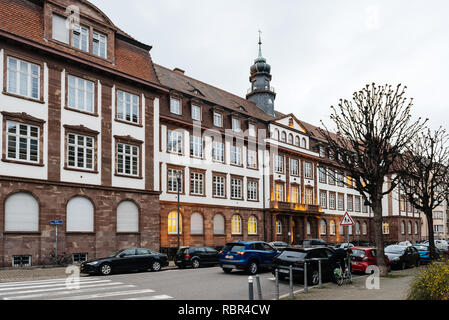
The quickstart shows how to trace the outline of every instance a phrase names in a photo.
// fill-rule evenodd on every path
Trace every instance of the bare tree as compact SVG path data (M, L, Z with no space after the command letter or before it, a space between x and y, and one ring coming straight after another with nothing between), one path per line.
M371 206L374 216L374 229L378 264L382 276L387 273L384 250L384 242L382 228L383 221L382 212L382 198L393 190L399 184L399 177L394 174L394 165L411 141L422 129L426 121L419 120L412 121L411 110L414 101L405 97L406 88L399 85L394 90L390 85L376 86L374 83L353 94L352 101L340 99L338 108L331 106L332 112L330 118L336 126L335 134L328 130L321 120L324 129L318 129L327 142L329 148L334 154L339 164L348 174L352 179L355 189L360 192L366 205Z
M433 210L444 202L449 194L449 150L448 145L449 137L445 130L441 127L433 132L429 129L420 134L415 137L400 160L402 169L400 183L401 191L413 207L424 213L427 219L429 236L429 246L431 259L436 259L435 249L433 223Z

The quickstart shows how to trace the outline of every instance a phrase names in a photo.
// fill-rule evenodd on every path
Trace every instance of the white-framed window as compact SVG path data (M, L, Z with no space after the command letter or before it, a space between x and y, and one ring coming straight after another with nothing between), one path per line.
M247 200L257 201L258 199L258 182L256 181L248 181L247 186L247 194L248 192Z
M354 209L354 211L359 212L361 211L361 200L360 196L355 196Z
M313 197L313 189L311 188L305 188L305 201L307 205L312 205L314 204Z
M307 147L307 142L305 138L302 138L301 141L301 148L302 148L306 149Z
M200 137L196 137L198 136L191 135L190 138L190 155L194 157L201 158L203 157L203 139Z
M214 235L221 235L225 234L225 221L224 217L220 214L215 214L213 219L214 229Z
M296 159L290 159L290 174L293 176L299 176L299 161Z
M204 195L204 175L203 173L193 172L190 175L190 193L193 195Z
M290 133L288 136L288 144L293 144L293 135Z
M321 158L324 158L325 156L325 151L324 147L319 147L319 154Z
M338 194L338 210L340 211L344 211L344 195L342 194Z
M168 169L167 176L168 181L167 182L167 192L176 193L178 192L178 185L177 174L181 175L180 176L180 186L179 184L180 189L179 192L182 193L183 191L183 171L181 170L172 169Z
M327 231L327 225L325 220L323 219L321 219L320 224L320 234L322 235L326 235Z
M106 59L107 57L107 36L98 32L94 31L93 34L93 54L103 58Z
M181 113L181 103L180 99L174 98L170 98L170 112L174 114L180 115Z
M257 158L257 151L249 149L248 150L248 168L256 169L258 165Z
M231 233L237 235L238 235L242 234L242 218L238 215L233 215L233 216L231 220Z
M328 172L328 184L333 185L335 185L335 171L329 169Z
M88 52L89 52L89 28L82 26L78 25L74 25L73 28L73 46L78 49Z
M353 211L353 195L347 195L347 210L349 211Z
M240 130L240 119L236 118L232 118L232 130L235 132L240 132L241 128Z
M274 194L274 201L284 202L284 184L282 183L275 183Z
M241 166L242 164L242 147L233 145L231 148L231 164Z
M365 222L363 222L362 227L362 231L363 235L366 235L367 233L367 223Z
M191 228L190 233L198 235L203 234L204 229L203 222L203 217L201 214L197 213L193 213L191 216L190 221L191 219Z
M240 178L232 178L231 181L231 198L234 199L242 199L243 193L243 180Z
M284 142L285 143L287 139L287 136L285 131L282 131L281 136L281 142Z
M361 233L361 228L360 223L358 220L356 223L356 235L360 235Z
M322 167L320 167L319 170L319 182L322 183L326 183L327 177L326 172L326 168Z
M220 162L224 162L225 158L225 147L224 143L216 141L213 141L212 146L212 157L214 161Z
M67 232L94 232L94 208L92 202L88 199L82 196L78 196L71 199L67 204L66 212L67 216L66 228Z
M216 197L224 198L226 195L225 191L226 185L226 178L223 176L222 176L217 175L213 176L213 196Z
M201 108L200 106L192 105L191 109L192 119L193 120L197 121L201 121Z
M67 26L67 21L65 17L56 14L52 14L52 38L56 40L64 43L69 44L69 29Z
M249 135L249 136L256 137L256 127L253 123L249 123L248 127Z
M313 176L312 163L308 162L305 162L304 165L304 170L305 178L309 179L313 179Z
M214 112L213 122L214 126L222 128L221 127L223 126L223 121L222 123L223 118L222 114L217 112Z
M297 136L295 138L295 146L300 147L300 138L301 137Z
M123 201L118 205L117 210L117 232L122 233L135 233L139 232L139 210L137 206L134 202L130 201Z
M95 86L94 82L77 77L68 74L68 107L82 111L93 113L94 109Z
M117 173L126 175L137 176L139 175L139 146L131 145L123 143L117 143Z
M283 173L284 171L284 156L276 154L274 159L275 165L275 172L278 173Z
M168 214L168 234L178 234L178 215L177 211L173 211ZM179 234L182 234L182 215L183 214L179 213Z
M300 197L299 186L295 184L294 184L290 186L291 193L290 191L291 196L290 201L292 203L300 203Z
M403 234L404 236L405 232L405 222L403 221L401 221L401 234Z
M418 235L419 232L418 227L418 222L415 222L415 235Z
M339 171L337 174L337 185L340 187L344 187L345 183L344 185L344 178L343 173L342 175Z
M329 224L329 234L331 235L335 235L336 233L336 228L335 221L333 220L331 220Z
M257 218L254 216L250 216L249 220L248 221L248 234L251 235L256 235L257 233Z
M7 120L6 126L7 144L7 159L16 160L33 163L39 163L40 159L39 153L40 143L40 129L39 127Z
M31 194L23 192L19 192L11 195L5 201L5 223L4 227L6 232L35 232L39 231L39 205L36 199Z
M280 220L276 220L276 231L277 235L282 235L282 222Z
M336 209L336 194L334 192L330 192L329 195L329 209L334 210Z
M321 190L320 191L320 206L323 208L327 208L327 191Z
M94 170L95 144L95 138L72 133L67 133L67 165L69 168L73 168L89 170Z
M183 136L182 132L177 131L173 130L168 130L167 133L167 152L179 154L182 154L183 146Z
M389 224L388 222L383 222L382 226L382 230L383 234L388 234L390 233Z
M117 119L129 122L135 123L139 123L139 96L126 92L117 89Z
M7 92L18 95L35 99L40 99L40 66L35 64L12 57L7 57Z
M408 223L408 234L411 235L412 233L412 223L410 220Z

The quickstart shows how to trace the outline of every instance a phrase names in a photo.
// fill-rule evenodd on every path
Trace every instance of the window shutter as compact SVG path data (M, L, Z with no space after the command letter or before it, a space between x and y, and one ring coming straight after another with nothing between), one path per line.
M67 232L94 232L93 222L94 218L94 209L91 201L86 198L82 197L75 197L68 202L67 207Z
M67 28L66 22L66 18L63 17L58 15L53 14L52 33L52 38L56 40L60 41L64 43L69 44L69 31Z
M117 232L139 232L139 213L138 208L133 202L129 201L121 202L117 208Z
M203 219L200 213L193 213L191 217L191 234L203 234Z
M35 198L31 195L26 193L17 193L12 195L6 200L5 207L5 231L13 232L15 231L28 232L32 232L39 231L39 207L38 203Z
M214 217L214 234L225 234L225 224L223 216L219 214L216 214Z

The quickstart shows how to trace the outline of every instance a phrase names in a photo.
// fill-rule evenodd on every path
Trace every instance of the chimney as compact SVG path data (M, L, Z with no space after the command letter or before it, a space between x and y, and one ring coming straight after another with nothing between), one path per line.
M180 74L184 75L185 73L185 71L179 68L174 68L173 71Z

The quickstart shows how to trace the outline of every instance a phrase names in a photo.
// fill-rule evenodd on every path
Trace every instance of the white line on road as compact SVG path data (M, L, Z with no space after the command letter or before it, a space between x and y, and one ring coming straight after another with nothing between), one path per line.
M124 300L163 300L174 299L173 297L166 295L157 295L155 296L151 296L135 298L121 299Z
M155 291L150 289L146 289L144 290L137 290L125 291L111 292L102 294L84 295L76 296L72 296L68 297L51 299L52 300L84 300L100 298L113 297L115 296L130 295L142 294L151 293Z
M12 287L16 286L37 285L43 284L58 283L65 282L67 278L67 277L63 278L57 279L39 280L31 281L16 282L0 283L0 288ZM100 280L100 278L89 278L81 277L79 278L80 282Z
M0 291L5 291L18 290L40 288L51 287L66 286L66 285L65 281L64 283L58 283L41 285L23 286L16 287L0 288ZM113 280L97 280L95 281L88 281L80 282L80 284L99 283L111 282ZM76 283L70 282L70 285L74 285Z
M55 292L47 294L45 294L47 293L30 295L16 296L11 297L3 298L3 300L26 300L30 299L41 298L38 300L50 300L47 298L63 295L67 295L71 294L76 293L76 294L81 293L95 292L109 290L113 290L129 288L133 288L136 286L132 285L120 285L118 286L113 286L100 288L86 289L82 289L74 291L73 290L69 291L63 291Z

